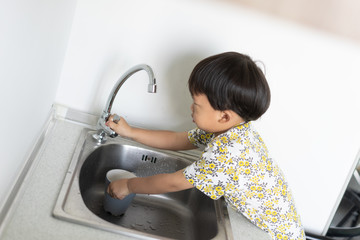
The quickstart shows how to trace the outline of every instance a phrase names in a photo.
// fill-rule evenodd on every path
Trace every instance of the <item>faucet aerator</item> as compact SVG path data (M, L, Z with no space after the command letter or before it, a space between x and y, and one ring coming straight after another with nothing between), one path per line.
M157 85L155 84L149 84L148 87L148 92L151 93L156 93L157 89Z

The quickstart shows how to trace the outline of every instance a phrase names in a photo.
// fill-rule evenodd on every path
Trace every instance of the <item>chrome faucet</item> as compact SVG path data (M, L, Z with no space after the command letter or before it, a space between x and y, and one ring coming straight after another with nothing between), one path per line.
M106 141L106 134L113 138L117 136L115 132L105 124L110 116L113 103L116 96L119 90L126 80L135 73L142 70L146 71L149 77L148 92L152 93L156 93L156 80L152 69L149 65L141 64L135 66L131 68L121 76L111 91L102 114L99 119L97 123L98 132L92 136L100 143ZM120 120L119 116L115 115L113 121L116 122Z

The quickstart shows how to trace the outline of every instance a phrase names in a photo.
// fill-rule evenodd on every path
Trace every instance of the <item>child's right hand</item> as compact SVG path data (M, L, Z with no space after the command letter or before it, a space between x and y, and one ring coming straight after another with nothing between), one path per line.
M188 132L178 132L163 130L151 130L134 127L132 127L126 122L124 118L120 117L120 119L118 122L114 121L114 117L115 116L111 115L106 123L106 125L116 132L116 133L122 137L129 138L135 141L148 146L156 148L171 150L187 150L196 148L188 139Z
M126 122L124 118L120 117L120 119L117 123L113 121L114 115L111 115L106 123L106 125L116 132L119 135L123 137L131 138L131 131L132 129L130 125Z

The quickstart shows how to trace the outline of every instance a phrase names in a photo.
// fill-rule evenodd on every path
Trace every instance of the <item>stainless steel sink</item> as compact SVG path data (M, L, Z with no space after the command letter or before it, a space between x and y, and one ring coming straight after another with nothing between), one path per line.
M123 169L133 172L139 177L148 176L161 173L168 173L176 171L185 167L197 159L196 155L186 152L161 151L146 147L132 141L121 138L110 139L104 144L98 144L92 138L93 132L85 129L82 133L67 173L55 207L53 213L55 217L65 220L142 239L184 239L189 240L194 239L198 240L205 239L232 239L232 234L226 207L223 199L214 201L207 197L195 188L178 192L157 195L137 194L130 206L122 217L114 217L103 209L103 202L105 186L105 173L111 169Z

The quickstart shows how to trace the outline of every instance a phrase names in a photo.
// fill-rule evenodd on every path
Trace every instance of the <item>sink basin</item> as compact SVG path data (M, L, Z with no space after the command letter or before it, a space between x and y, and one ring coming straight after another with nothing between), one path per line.
M93 132L86 128L82 133L69 168L67 172L53 212L54 216L61 219L100 229L114 232L142 239L184 239L189 240L194 239L198 240L205 239L233 239L226 207L223 199L215 201L207 197L195 188L177 192L162 194L137 194L123 216L119 217L114 216L104 210L103 205L106 172L112 169L123 169L133 172L139 177L149 176L161 173L170 173L182 169L197 159L195 152L184 152L162 151L150 148L129 140L121 138L108 139L105 144L97 144L92 137Z

